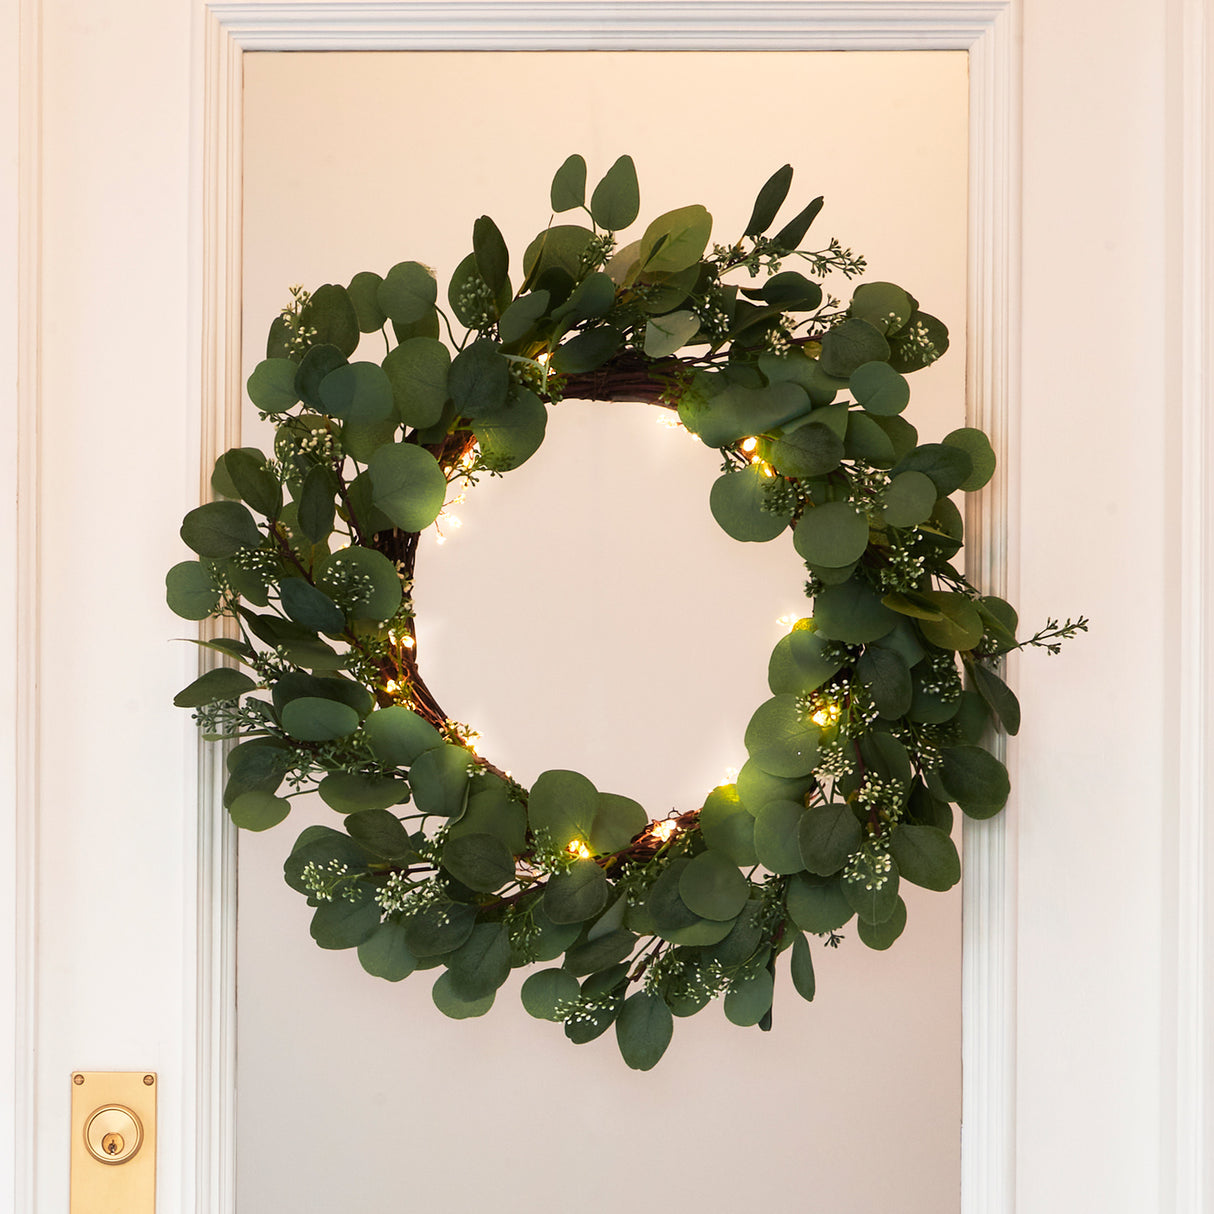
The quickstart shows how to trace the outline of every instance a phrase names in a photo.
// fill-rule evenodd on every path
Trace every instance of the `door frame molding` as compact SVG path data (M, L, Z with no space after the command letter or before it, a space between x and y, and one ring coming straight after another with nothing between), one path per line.
M972 576L990 593L1015 598L1018 453L1014 404L1019 353L1019 18L1015 0L780 0L776 2L603 0L413 0L361 3L247 3L231 0L206 5L199 90L200 264L196 296L201 335L202 468L239 440L240 374L242 55L256 51L353 50L960 50L968 53L970 77L967 419L990 435L1004 474L968 503L968 560ZM965 1214L1009 1214L1014 1209L1015 1143L1015 804L994 821L964 823L962 1026L962 1209ZM197 1093L199 1209L231 1211L234 1202L233 1091L235 980L234 832L213 813L222 773L213 752L199 759L197 923L199 928Z

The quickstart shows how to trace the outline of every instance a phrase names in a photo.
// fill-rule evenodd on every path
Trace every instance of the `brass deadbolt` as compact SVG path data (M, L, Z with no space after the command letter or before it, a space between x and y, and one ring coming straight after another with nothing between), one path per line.
M142 1142L142 1126L136 1115L123 1105L109 1105L98 1109L90 1115L86 1122L84 1132L85 1145L93 1157L104 1163L116 1164L128 1161L137 1153Z

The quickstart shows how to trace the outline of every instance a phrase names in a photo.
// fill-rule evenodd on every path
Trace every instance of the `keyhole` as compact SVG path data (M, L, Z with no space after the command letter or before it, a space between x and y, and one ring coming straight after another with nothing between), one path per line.
M108 1155L116 1155L123 1149L124 1141L121 1135L116 1133L109 1133L104 1136L102 1140L102 1148Z

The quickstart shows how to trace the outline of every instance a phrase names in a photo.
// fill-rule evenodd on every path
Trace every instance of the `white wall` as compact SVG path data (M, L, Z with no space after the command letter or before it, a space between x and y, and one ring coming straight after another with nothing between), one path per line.
M1017 862L1016 1108L1016 1207L1026 1214L1092 1209L1114 1214L1206 1208L1209 997L1202 929L1209 912L1202 817L1209 780L1210 546L1203 462L1209 460L1209 175L1209 7L1200 0L1026 0L981 11L1023 21L1023 308L1017 315L1021 477L1012 495L1020 600L1028 619L1054 609L1091 614L1095 631L1055 663L1020 664L1027 725L1015 755L1019 793L1010 841ZM37 752L14 746L5 792L5 851L19 858L12 944L16 1138L0 1135L0 1173L13 1175L12 1209L42 1214L65 1209L67 1077L75 1067L153 1068L161 1072L161 1209L195 1209L194 1145L216 1126L196 1117L196 941L193 746L188 724L164 704L189 673L177 625L159 604L158 578L177 552L172 532L145 532L147 517L177 517L196 500L204 233L222 229L222 216L200 211L203 138L202 53L223 51L227 36L194 3L135 0L88 8L67 0L9 0L1 9L8 55L18 47L19 90L4 91L3 161L24 149L16 228L3 227L4 317L19 313L29 345L3 435L35 487L20 498L18 526L37 523L43 592L35 559L2 549L18 630L5 721L36 726ZM796 32L838 5L780 7L756 2L737 7L644 5L645 22L676 42L715 23L736 43L747 26ZM857 5L878 37L896 14L978 10L945 2L932 6ZM634 10L581 5L607 31L638 19ZM132 463L124 445L126 434L159 436L151 456ZM520 22L510 16L485 43L512 37ZM464 21L489 23L494 6L465 10ZM18 418L40 420L40 445ZM17 712L37 692L37 715ZM36 915L19 901L32 888Z
M785 1201L805 1194L842 1214L960 1209L960 888L942 896L911 890L908 931L889 954L871 955L849 929L842 949L813 948L821 992L811 1008L782 980L771 1035L739 1032L715 1006L678 1029L658 1071L639 1077L621 1067L612 1033L581 1049L523 1013L512 981L482 1023L446 1023L431 1005L427 973L392 988L361 973L353 954L321 955L307 938L308 908L281 883L281 863L304 820L240 842L237 1209L257 1212L279 1202L306 1213L340 1206L349 1177L325 1156L298 1157L316 1107L342 1107L337 1150L372 1210L390 1206L400 1173L381 1164L403 1137L412 1198L423 1206L469 1209L500 1200L521 1211L535 1196L502 1179L539 1139L554 1191L575 1191L586 1213L618 1207L616 1187L583 1182L682 1125L697 1167L672 1172L660 1152L631 1161L631 1209L729 1209L753 1193L753 1172L712 1162L764 1155L764 1188ZM964 424L967 79L965 54L425 54L247 55L244 66L245 370L263 355L265 330L295 280L316 285L413 257L437 267L441 285L470 246L472 219L487 210L503 229L515 258L547 220L548 180L569 151L585 153L593 181L624 151L637 159L644 222L671 207L701 200L713 214L716 240L737 238L760 184L786 159L796 166L791 209L824 192L814 248L837 236L869 258L869 278L900 281L954 329L956 345L938 366L913 378L913 418L927 441ZM695 806L745 758L741 735L766 691L766 664L784 613L808 614L802 566L787 540L742 546L719 532L706 507L720 458L685 435L658 427L653 408L568 403L553 409L546 443L524 469L475 488L441 548L427 534L418 561L419 650L426 679L448 712L482 730L485 752L528 784L546 767L571 767L644 803L654 817ZM737 112L738 98L771 81L804 123L774 127ZM853 1141L876 1104L883 1123L900 1127L877 1160L858 1161ZM826 122L807 116L845 100L844 112ZM472 1140L485 1167L462 1166ZM358 1022L358 1034L333 1036L333 1026ZM383 357L382 338L371 334L369 358ZM851 289L840 275L830 289L846 298Z

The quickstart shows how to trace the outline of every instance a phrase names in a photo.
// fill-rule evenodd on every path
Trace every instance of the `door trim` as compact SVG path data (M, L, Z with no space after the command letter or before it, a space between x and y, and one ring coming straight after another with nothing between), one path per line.
M514 0L377 3L245 3L233 0L202 9L202 65L196 86L197 272L192 301L201 335L201 470L239 439L240 383L241 61L245 52L305 50L964 50L970 55L970 117L967 417L990 436L1004 474L967 505L970 574L989 592L1016 599L1019 454L1015 409L1019 360L1019 15L1014 0L947 0L723 2L518 2ZM964 824L962 1024L962 1214L1011 1214L1015 1204L1015 1118L1016 804L994 820ZM215 813L223 770L211 747L200 751L197 823L197 885L190 910L197 927L197 1209L228 1213L234 1209L235 844L226 816Z

